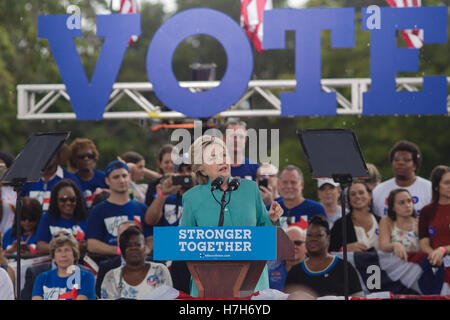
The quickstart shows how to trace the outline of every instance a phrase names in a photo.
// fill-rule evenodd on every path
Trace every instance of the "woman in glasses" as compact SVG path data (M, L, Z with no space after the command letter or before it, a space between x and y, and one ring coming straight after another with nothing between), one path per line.
M37 228L42 215L42 207L38 200L33 198L24 197L22 200L22 212L20 225L22 237L20 243L22 254L36 254ZM17 246L18 244L16 236L17 228L16 220L14 220L13 226L7 230L3 237L3 249L6 250L5 253L9 254L17 252Z
M80 250L83 254L86 250L86 243L84 237L87 221L87 211L79 188L71 179L64 179L57 183L52 190L50 199L50 203L48 213L44 214L39 224L37 232L37 247L39 253L49 253L49 244L52 237L62 231L67 232L73 235L79 243Z
M104 172L96 169L96 165L99 158L99 153L94 143L90 139L82 138L77 138L70 144L70 156L69 163L75 172L80 182L81 190L86 200L87 207L90 208L93 200L95 191L98 189L107 189Z
M404 189L393 189L388 196L388 210L387 215L380 220L379 232L380 250L387 252L394 252L395 255L401 259L407 261L408 256L407 252L415 252L420 251L418 233L418 219L413 204L413 200L408 190Z
M94 275L90 272L80 268L76 264L80 256L78 243L74 237L69 233L60 232L54 236L49 245L50 251L50 255L56 267L49 271L40 274L36 279L33 287L32 300L95 300L95 280Z
M284 291L287 293L292 293L298 290L305 291L319 297L329 295L342 296L345 294L344 289L344 279L343 275L344 269L344 261L336 256L329 253L330 239L330 230L326 218L320 215L316 215L310 219L306 234L306 239L305 243L308 257L299 264L292 267L287 276ZM363 296L363 290L357 272L351 264L347 261L348 273L348 294L351 296Z

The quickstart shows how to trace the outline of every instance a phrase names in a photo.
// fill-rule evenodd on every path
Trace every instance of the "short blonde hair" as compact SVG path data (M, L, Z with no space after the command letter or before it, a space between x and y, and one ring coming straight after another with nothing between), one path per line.
M190 147L189 151L189 155L192 168L192 171L195 173L197 182L199 184L207 184L208 180L208 176L207 176L201 172L202 168L203 160L203 153L207 146L214 144L217 144L222 147L226 154L228 159L228 151L226 146L222 139L218 137L214 136L207 135L203 135L198 138L194 141Z
M63 246L65 243L69 244L72 249L74 257L74 263L76 264L80 256L79 246L77 241L74 237L74 236L68 233L60 232L54 236L50 242L49 246L50 256L53 260L54 258L56 249Z

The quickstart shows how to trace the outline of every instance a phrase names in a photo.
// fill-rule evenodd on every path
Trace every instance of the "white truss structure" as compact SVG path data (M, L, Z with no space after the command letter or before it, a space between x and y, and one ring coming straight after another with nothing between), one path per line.
M115 83L102 119L185 119L186 115L175 111L162 111L144 95L154 94L152 83L147 82L143 83ZM296 80L253 80L249 82L247 90L235 105L217 115L221 117L276 117L281 115L281 103L279 97L280 92L294 91L296 86ZM17 118L23 120L76 120L75 112L52 112L51 108L58 100L66 100L67 110L71 110L70 105L70 99L64 84L26 84L17 86L18 113ZM362 114L363 106L362 94L370 89L371 78L350 78L348 79L322 79L321 84L323 92L336 92L337 102L337 115L355 115ZM416 91L420 90L424 78L396 78L397 90ZM219 85L220 81L192 81L188 82L179 82L180 86L188 89L194 92L211 89ZM258 99L260 105L253 105L245 109L241 107L243 102L250 98ZM123 103L126 98L133 100L135 105L132 110L123 111ZM447 110L450 115L450 96L447 96ZM450 86L450 77L447 77L447 82ZM115 108L122 109L115 112Z

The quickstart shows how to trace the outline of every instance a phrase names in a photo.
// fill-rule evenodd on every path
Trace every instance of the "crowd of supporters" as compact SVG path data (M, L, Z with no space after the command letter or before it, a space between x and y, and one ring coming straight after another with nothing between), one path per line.
M24 257L49 255L52 262L28 268L21 299L146 299L155 288L169 286L186 293L190 293L190 275L185 263L178 261L153 261L153 226L178 226L183 212L183 194L200 182L185 154L173 157L173 145L163 145L157 155L156 168L148 168L145 158L136 152L128 150L110 161L105 168L96 168L101 153L91 139L75 138L69 146L64 145L47 167L39 181L25 183L22 189L21 239L17 239L15 216L16 195L12 187L1 185L0 226L2 252L0 256L0 298L8 297L6 291L15 286L14 270L9 266L7 256L13 260L19 246ZM423 157L418 146L412 142L400 141L393 146L387 156L392 166L393 177L383 181L376 167L368 163L370 178L356 179L345 189L331 179L318 179L317 184L317 201L303 197L304 179L302 170L292 164L280 169L269 163L257 164L245 157L246 125L243 121L230 121L225 129L233 135L225 135L225 140L234 145L231 164L231 175L255 181L268 211L274 201L282 207L283 213L277 224L286 230L295 247L295 259L291 261L268 261L270 288L294 295L298 290L314 297L329 295L342 295L341 276L343 262L331 253L342 251L343 245L341 199L346 201L346 244L348 252L361 252L375 250L391 252L400 259L407 260L409 252L425 252L432 265L440 266L450 249L450 167L439 164L433 169L429 180L417 175ZM350 295L362 295L362 290L354 270L350 267ZM0 151L0 167L4 173L14 161L14 156Z

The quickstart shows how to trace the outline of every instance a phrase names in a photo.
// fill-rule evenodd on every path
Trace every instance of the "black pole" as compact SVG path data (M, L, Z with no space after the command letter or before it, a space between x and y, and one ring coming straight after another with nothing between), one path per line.
M221 207L219 221L218 226L221 227L223 226L224 220L224 214L225 204L226 192L228 191L223 191L223 192L221 200Z
M341 185L342 189L341 194L342 219L342 239L343 249L344 271L344 293L345 299L347 302L348 298L348 280L347 249L347 229L346 222L345 205L345 201L346 201L344 193L345 189L344 185Z
M352 180L352 175L348 174L337 174L332 176L333 180L338 183L340 183L341 189L341 197L342 219L342 244L343 250L344 272L344 295L346 302L349 298L348 279L348 269L347 246L347 226L345 210L345 203L346 201L344 192L346 186L351 184Z
M21 188L23 185L22 181L14 184L14 189L17 195L16 202L15 214L16 226L16 255L16 282L15 287L16 285L17 300L20 300L21 286L21 241L22 237L21 230L21 217L22 209L21 192Z

